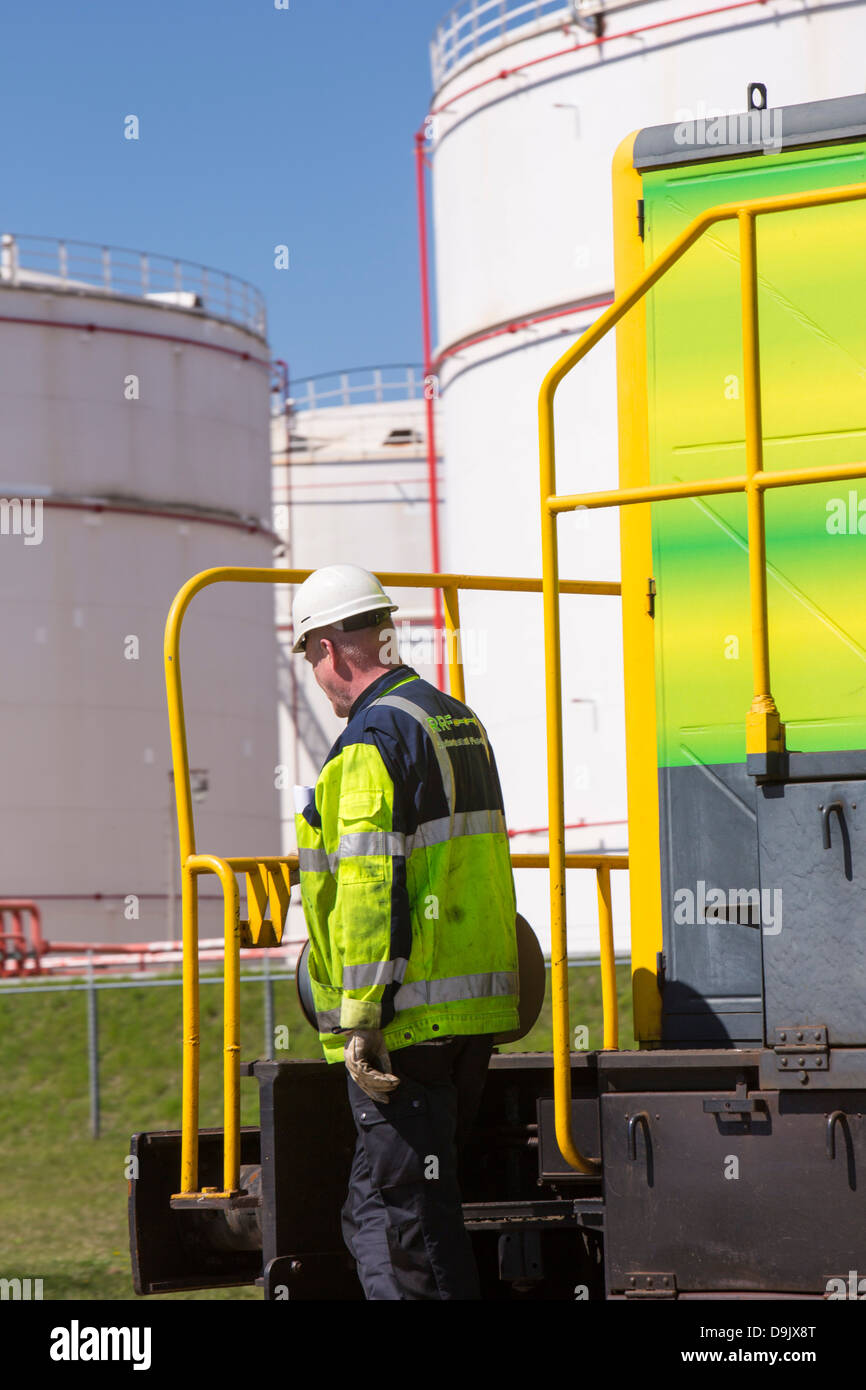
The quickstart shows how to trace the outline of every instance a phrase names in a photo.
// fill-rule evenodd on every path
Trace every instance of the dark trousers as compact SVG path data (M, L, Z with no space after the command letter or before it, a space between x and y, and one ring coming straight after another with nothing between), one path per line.
M402 1080L385 1105L372 1101L347 1074L349 1098L358 1135L342 1222L343 1234L368 1300L411 1300L480 1299L478 1278L470 1241L464 1227L457 1175L457 1156L478 1112L494 1039L489 1034L461 1037L407 1047L391 1053L392 1069Z

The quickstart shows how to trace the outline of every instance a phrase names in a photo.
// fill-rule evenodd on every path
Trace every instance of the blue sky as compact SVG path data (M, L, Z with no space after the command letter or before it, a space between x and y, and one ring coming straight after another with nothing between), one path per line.
M269 0L5 0L0 58L0 229L131 247L202 262L248 279L266 293L273 355L288 359L293 376L364 364L421 360L413 143L430 99L428 41L449 0L292 0L286 12ZM290 247L291 269L274 270L273 247L280 242ZM122 121L131 113L140 119L140 140L125 140Z

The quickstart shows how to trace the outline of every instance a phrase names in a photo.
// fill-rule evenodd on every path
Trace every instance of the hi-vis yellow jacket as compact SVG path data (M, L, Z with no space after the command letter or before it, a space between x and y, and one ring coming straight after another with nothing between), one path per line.
M310 941L310 978L323 1050L329 1062L343 1060L344 1031L357 1028L382 1029L389 1050L446 1036L510 1031L518 1026L518 989L514 886L499 778L486 734L473 711L420 678L410 667L396 667L366 689L352 707L346 729L330 751L315 788L314 800L296 817L302 897Z

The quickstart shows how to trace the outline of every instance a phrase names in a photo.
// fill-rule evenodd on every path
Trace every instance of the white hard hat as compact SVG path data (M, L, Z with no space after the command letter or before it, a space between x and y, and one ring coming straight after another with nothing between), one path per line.
M303 652L306 635L311 631L326 626L342 627L342 620L383 611L394 611L397 607L385 593L380 583L373 574L356 565L332 565L315 571L299 587L294 598L292 610L294 641L292 652Z

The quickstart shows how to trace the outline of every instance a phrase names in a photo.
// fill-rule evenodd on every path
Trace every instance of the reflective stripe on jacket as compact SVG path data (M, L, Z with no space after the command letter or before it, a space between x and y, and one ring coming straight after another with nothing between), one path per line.
M303 905L310 938L310 978L323 1048L328 1061L342 1061L345 1029L382 1028L389 1050L448 1035L510 1031L518 1025L518 990L514 887L499 777L485 731L471 709L439 691L409 668L400 666L372 684L354 704L345 730L332 748L317 781L314 800L296 819Z

